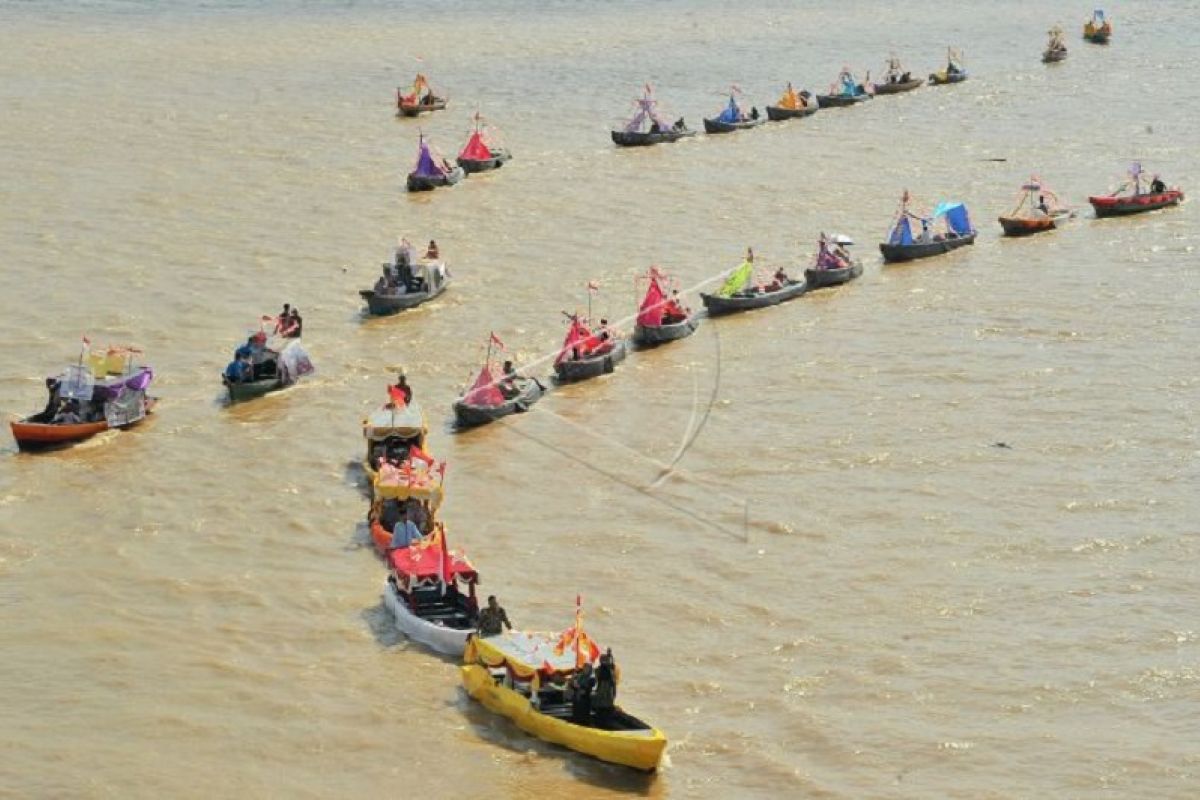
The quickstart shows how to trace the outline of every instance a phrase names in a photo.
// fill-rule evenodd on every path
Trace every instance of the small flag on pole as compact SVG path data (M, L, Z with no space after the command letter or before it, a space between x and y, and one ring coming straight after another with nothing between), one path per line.
M590 280L587 284L587 290L590 292L595 292L599 291L600 287L599 282L595 280Z
M490 336L491 342L501 350L505 350L507 349L505 345L493 331Z

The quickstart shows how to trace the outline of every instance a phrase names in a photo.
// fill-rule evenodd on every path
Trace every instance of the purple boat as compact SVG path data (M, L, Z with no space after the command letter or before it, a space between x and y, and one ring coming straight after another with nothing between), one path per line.
M407 188L408 192L427 191L440 187L453 185L461 181L465 174L463 168L453 164L432 148L422 133L420 137L418 158L414 170L407 175Z

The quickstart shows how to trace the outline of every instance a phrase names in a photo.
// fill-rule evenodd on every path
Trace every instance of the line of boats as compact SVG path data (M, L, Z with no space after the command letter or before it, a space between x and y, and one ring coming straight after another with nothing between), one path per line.
M610 650L605 652L584 630L582 604L577 596L574 624L559 634L515 629L494 597L482 604L478 591L480 572L463 551L450 548L447 527L438 517L443 503L446 466L426 453L427 422L404 379L389 389L389 401L362 421L366 453L363 467L370 481L371 497L367 518L372 546L387 566L382 599L399 633L437 653L461 659L460 680L468 695L531 735L605 761L647 771L657 769L668 741L664 733L621 708L616 700L621 681Z

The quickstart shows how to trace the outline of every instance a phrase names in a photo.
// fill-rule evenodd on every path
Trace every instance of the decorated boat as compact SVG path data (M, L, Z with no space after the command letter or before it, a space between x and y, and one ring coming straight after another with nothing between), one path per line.
M441 654L458 657L463 653L469 638L478 627L479 613L476 591L479 578L477 572L464 553L449 551L444 525L436 523L431 534L406 547L391 550L387 556L389 569L383 592L383 602L394 617L396 628L407 637Z
M400 463L410 455L413 447L424 449L428 428L426 418L419 404L414 400L405 401L398 392L389 392L390 401L369 414L362 422L362 431L367 446L363 466L369 479L374 483L382 463Z
M271 339L265 330L261 329L249 337L235 352L235 359L220 377L227 391L230 403L247 401L289 387L316 370L300 339L292 338Z
M488 637L471 636L464 651L461 678L466 692L490 711L507 718L523 731L540 739L604 761L650 772L657 769L668 742L664 733L627 712L614 701L622 681L609 651L602 655L598 644L583 631L581 612L577 611L575 625L560 634L511 631Z
M839 235L828 237L823 233L819 237L818 248L813 265L804 272L808 290L841 285L861 276L863 269L861 263L853 259L846 248L853 245L853 241L848 237Z
M544 388L535 378L520 376L508 360L498 367L493 361L494 349L505 351L505 345L493 331L489 337L484 364L472 384L453 405L457 425L462 428L482 425L512 414L525 412L542 397Z
M392 549L393 537L397 524L411 517L419 521L417 528L419 535L432 533L432 522L444 499L445 462L440 464L417 445L411 443L406 451L393 447L379 462L371 483L372 500L368 515L371 539L376 551L383 555Z
M778 269L769 283L762 285L754 284L754 256L752 250L748 250L746 259L730 273L718 291L712 294L700 293L706 309L711 316L733 313L771 306L799 297L807 291L807 281L791 279L782 268Z
M874 84L874 95L888 95L911 91L923 85L925 81L921 78L913 77L910 71L904 70L899 58L893 56L888 59L884 75L882 80Z
M823 95L818 95L818 102L820 108L835 107L846 107L873 99L873 87L868 79L860 84L848 66L844 66L831 86L828 93Z
M444 157L433 149L422 133L419 138L418 157L413 171L407 175L407 191L412 192L429 191L436 188L454 185L461 181L466 173L461 166L453 165Z
M704 118L704 126L707 134L717 134L728 133L752 128L762 124L767 120L759 116L757 108L753 108L747 113L739 101L741 92L735 87L730 93L728 102L724 109L714 118Z
M947 48L947 67L939 72L931 73L928 80L931 85L939 85L959 83L968 80L968 75L961 50L954 48Z
M1049 39L1045 50L1043 51L1042 58L1043 63L1053 63L1060 62L1066 59L1068 52L1062 28L1056 26L1048 32Z
M46 449L80 442L106 430L130 428L144 419L153 409L156 399L146 394L155 373L149 366L136 364L136 356L142 351L131 347L110 347L102 351L92 351L86 339L78 363L67 366L61 375L46 378L45 384L49 395L45 409L9 423L13 436L20 450Z
M1123 216L1151 211L1178 205L1184 198L1183 189L1167 187L1158 175L1153 176L1148 185L1143 185L1144 174L1140 163L1135 163L1130 170L1128 179L1111 194L1102 196L1090 196L1088 199L1097 217Z
M1033 176L1028 182L1022 185L1013 210L998 219L1005 235L1017 237L1030 235L1055 229L1058 221L1070 217L1071 211L1037 176Z
M411 87L406 91L402 88L398 88L396 94L397 116L410 117L416 117L424 113L445 109L447 104L447 98L436 94L430 85L425 75L418 72Z
M457 163L468 174L478 173L498 169L511 159L510 151L499 143L498 135L493 127L485 124L481 115L476 112L474 128L467 142L458 154Z
M673 288L670 278L656 267L651 267L646 277L647 288L640 305L633 336L633 343L638 346L649 347L684 338L693 334L698 325L698 318L682 301L677 290Z
M815 96L806 90L796 91L790 81L780 98L775 105L768 105L766 108L768 120L779 121L795 118L808 116L815 113L819 108L819 104Z
M652 87L647 83L643 97L635 101L636 111L620 128L611 130L612 141L618 146L626 147L647 146L663 143L669 143L696 135L696 131L688 129L682 117L672 123L666 119L658 102L653 96Z
M392 262L382 264L382 273L372 289L360 290L359 294L367 302L367 314L375 316L388 316L418 306L438 296L445 291L452 279L446 263L432 247L423 258L417 259L414 248L406 239L402 239L394 254Z
M960 202L941 202L929 216L915 214L909 210L910 194L905 190L886 242L879 244L885 263L905 262L940 255L975 242L976 232L972 226L966 206ZM914 236L912 221L920 224L921 232Z
M1083 30L1083 38L1091 43L1102 44L1107 44L1111 37L1113 29L1110 21L1102 9L1096 9L1093 13L1093 17L1085 23Z
M627 357L627 342L618 332L611 330L602 322L601 327L594 331L589 327L590 321L576 314L568 315L570 326L554 365L557 380L561 383L578 382L614 372L615 366Z

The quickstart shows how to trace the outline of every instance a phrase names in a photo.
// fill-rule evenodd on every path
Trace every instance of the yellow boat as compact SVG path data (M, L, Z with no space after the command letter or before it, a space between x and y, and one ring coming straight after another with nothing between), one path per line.
M577 671L576 664L594 661L599 651L590 641L592 653L581 653L578 647L563 650L562 640L573 632L574 628L561 635L507 631L500 635L483 638L472 636L467 643L461 675L466 692L488 709L509 719L524 731L538 738L605 761L647 771L656 771L668 742L663 732L630 715L617 706L609 714L592 713L585 724L574 720L570 703L565 696L566 684Z
M366 441L366 453L364 461L364 468L371 482L376 479L380 457L390 450L406 450L413 446L424 449L428 428L426 418L420 406L413 402L399 408L393 403L388 403L374 411L362 422L363 434Z

